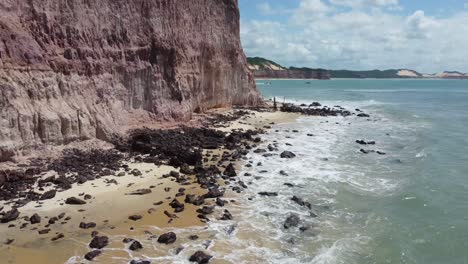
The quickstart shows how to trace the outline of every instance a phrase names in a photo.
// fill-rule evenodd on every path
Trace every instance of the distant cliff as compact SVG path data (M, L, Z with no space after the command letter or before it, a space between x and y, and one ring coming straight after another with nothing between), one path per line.
M257 57L247 58L249 68L254 74L255 78L272 79L330 79L330 75L329 71L322 69L300 68L292 67L286 68L272 61L263 58Z
M260 99L240 43L239 9L237 0L101 0L97 1L81 0L0 0L0 161L10 159L19 150L26 149L42 144L61 144L73 141L94 138L109 140L113 134L122 132L131 125L141 125L159 120L189 120L193 112L199 112L210 108L237 105L256 105Z
M377 79L421 79L425 78L432 79L468 79L468 73L464 73L456 71L448 71L432 74L423 74L413 70L407 69L372 70L366 71L342 70L333 70L317 69L292 67L286 68L273 61L259 57L249 57L248 60L249 69L253 72L255 78L270 79L328 79L332 78L336 79L343 78L364 79L368 78Z

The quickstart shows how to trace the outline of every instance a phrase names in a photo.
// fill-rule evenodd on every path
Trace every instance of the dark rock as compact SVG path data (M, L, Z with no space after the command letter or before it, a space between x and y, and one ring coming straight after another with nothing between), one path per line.
M376 153L380 155L386 155L386 153L385 152L377 151Z
M224 172L224 173L226 176L233 177L237 176L237 174L235 170L234 166L231 162L226 168Z
M109 241L108 237L104 236L95 236L92 240L89 245L90 248L99 249L101 249L107 246L109 242Z
M208 255L202 251L198 251L194 253L189 259L190 262L194 262L200 264L205 264L209 262L212 257L213 256Z
M79 228L83 229L87 229L94 228L96 227L96 223L92 222L88 223L81 222L79 226Z
M137 240L133 240L130 245L129 248L130 250L135 251L139 250L143 248L142 244L138 241Z
M38 232L40 235L47 234L52 230L50 229L41 229L43 230L39 230Z
M293 153L289 151L285 151L281 153L280 156L282 158L293 158L297 156Z
M274 196L278 196L278 193L276 192L259 192L258 194L262 196L271 196L269 197Z
M163 234L158 238L157 242L159 243L166 244L171 244L175 242L177 238L176 234L172 232L170 232L168 233Z
M208 214L212 214L214 211L214 207L210 206L203 206L202 208L198 209L197 210L198 213L206 215Z
M356 116L360 117L370 117L370 115L363 113L361 113Z
M298 215L296 214L291 214L285 221L283 225L285 229L288 229L293 227L297 227L299 225L300 221L300 219Z
M7 240L3 243L6 245L9 245L13 243L15 240L13 239L5 239Z
M59 220L58 217L51 217L48 222L50 224L54 224Z
M227 210L224 210L224 212L221 218L219 219L224 221L228 220L232 220L233 218L232 214Z
M223 207L225 205L226 201L223 200L218 197L217 199L216 197L216 205L221 206L219 207Z
M44 193L40 196L39 200L46 200L54 198L56 195L56 190L51 190L49 191L48 191Z
M56 241L65 237L64 234L60 233L59 234L52 238L51 239L52 241Z
M94 250L92 251L87 253L84 257L86 260L91 261L102 253L101 252L100 250Z
M143 217L140 215L131 215L133 216L129 216L128 219L135 221L141 220Z
M69 205L83 205L87 203L85 201L75 197L70 197L66 199L65 203Z
M31 224L37 224L41 222L41 217L36 213L32 216L31 216L29 220L30 220Z
M208 191L208 193L207 193L202 196L204 198L215 198L222 197L224 194L221 190L213 188Z
M145 195L151 193L152 193L151 189L141 189L137 190L127 194L128 195Z
M293 198L291 200L298 204L298 205L307 207L309 209L313 208L312 207L310 203L303 200L303 199L296 196L293 196Z
M190 235L189 238L191 240L195 240L199 239L199 236L197 235Z
M151 261L145 260L133 260L129 263L132 264L151 264Z
M0 221L2 223L7 223L16 220L19 216L20 215L19 211L15 208L9 211L4 214Z

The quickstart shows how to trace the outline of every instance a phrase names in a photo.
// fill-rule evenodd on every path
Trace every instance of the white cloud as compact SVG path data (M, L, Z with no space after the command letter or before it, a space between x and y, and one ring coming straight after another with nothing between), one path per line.
M265 2L262 3L257 5L257 8L261 14L266 15L271 15L275 13L275 11L271 6L269 3Z
M417 11L407 16L395 13L385 8L364 9L360 8L342 9L338 8L337 3L355 3L360 0L331 0L327 2L315 0L302 0L300 5L290 14L289 22L282 23L271 21L243 21L241 35L245 51L250 56L262 56L275 60L285 66L299 66L320 67L334 69L346 68L351 69L368 69L409 68L425 72L434 72L449 69L453 69L468 72L468 50L465 43L468 43L468 34L460 34L468 31L468 12L461 12L449 18L436 18L428 16L422 11ZM398 5L398 1L390 0L375 0L374 4L387 6Z
M395 9L393 8L399 7L399 0L329 0L332 5L349 7L354 9L363 8L375 8L373 7L382 8L390 8Z

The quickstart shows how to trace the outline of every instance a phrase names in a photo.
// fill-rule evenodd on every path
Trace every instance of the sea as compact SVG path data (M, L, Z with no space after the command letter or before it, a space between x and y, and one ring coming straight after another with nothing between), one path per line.
M290 151L296 154L295 158L286 160L277 156L265 157L260 153L250 153L247 160L256 166L242 168L241 179L249 184L244 200L238 207L235 215L242 215L234 227L224 223L212 222L209 228L215 230L212 250L218 260L222 259L229 263L278 263L355 264L374 263L457 264L468 263L468 80L337 79L326 81L283 80L257 81L257 86L267 100L275 97L278 103L287 102L302 104L317 102L329 107L340 106L352 111L359 109L370 115L370 118L304 116L292 123L274 125L269 133L263 136L264 143L258 147L266 148L268 144L276 143L279 151ZM284 229L284 222L292 213L300 217L299 227ZM311 209L292 202L293 195L310 204ZM277 192L279 196L263 197L257 195L261 191ZM375 141L375 145L361 146L355 140ZM383 156L376 153L363 154L361 148L387 153Z

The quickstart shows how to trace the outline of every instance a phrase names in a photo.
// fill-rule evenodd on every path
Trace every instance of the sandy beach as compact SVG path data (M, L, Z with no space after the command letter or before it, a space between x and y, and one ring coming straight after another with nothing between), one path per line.
M71 189L57 192L53 199L42 201L33 201L18 209L21 214L17 220L0 225L0 232L3 242L10 242L0 246L0 255L6 263L81 263L85 254L90 251L88 245L92 237L92 232L98 232L100 237L104 235L111 238L108 245L96 259L100 263L127 263L132 259L145 259L145 252L153 255L156 246L158 255L174 254L174 250L181 249L188 243L193 242L194 237L177 237L177 241L171 245L158 244L154 240L163 233L173 230L177 234L184 230L195 230L197 236L202 238L211 236L203 232L205 221L198 217L200 206L186 203L183 211L175 214L169 203L175 199L183 203L187 195L201 196L207 192L197 181L195 175L188 175L187 183L181 185L172 177L166 177L172 173L179 173L179 169L171 166L146 163L131 160L125 162L128 168L117 171L114 176L104 177L81 184L73 184ZM267 129L273 123L285 123L293 121L297 118L298 114L275 112L255 112L254 112L217 129L221 131ZM212 220L222 218L223 211L236 203L237 193L227 188L226 182L220 178L218 182L221 189L226 191L223 200L227 202L223 209L214 209ZM125 238L137 238L144 247L137 251L128 250L128 244L121 242ZM68 205L63 202L70 197L75 197L87 201L82 205ZM204 150L204 156L221 156L226 149ZM214 162L206 159L203 166L218 165L223 170L230 162ZM41 223L24 225L30 221L29 217L35 214L41 216ZM207 199L203 205L208 207L216 205L215 199ZM80 223L93 223L93 228L85 229L79 228ZM232 113L231 109L220 109L212 112L216 114ZM11 209L9 205L2 202L0 205L5 213ZM142 216L138 221L130 220L128 216ZM130 195L130 193L145 190L145 194L139 195ZM236 160L234 164L237 169L241 166L242 160ZM55 172L47 172L42 178L50 177ZM56 223L49 224L53 216L57 217ZM214 259L212 263L222 263ZM233 215L234 222L237 216Z

